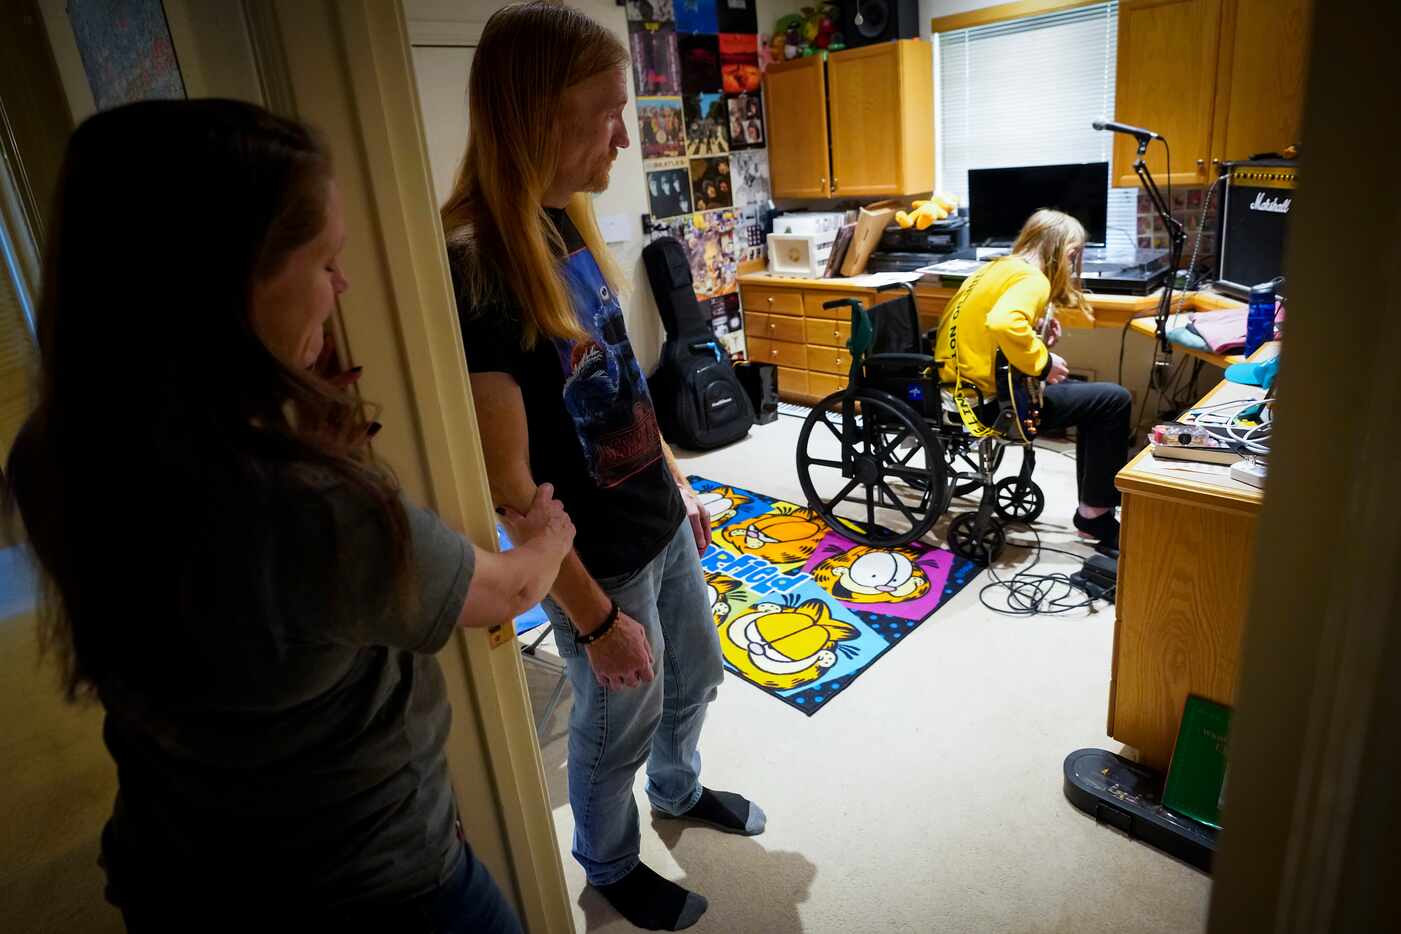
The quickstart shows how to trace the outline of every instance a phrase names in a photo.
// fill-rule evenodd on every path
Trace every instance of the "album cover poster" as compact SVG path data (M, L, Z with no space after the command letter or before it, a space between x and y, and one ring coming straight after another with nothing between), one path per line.
M714 34L719 32L716 0L672 0L677 31L681 33L691 33ZM723 3L726 0L717 0Z
M731 207L734 204L729 156L721 156L690 159L690 168L695 206L696 211L707 211Z
M757 34L758 24L756 0L716 0L718 33L744 33Z
M765 138L762 108L762 94L758 92L751 94L743 94L727 99L727 126L731 149L759 148L765 146Z
M654 218L668 218L691 213L693 209L689 168L683 159L677 159L656 163L646 174L650 212Z
M684 99L685 132L686 136L685 151L688 156L706 156L723 154L729 151L727 102L721 93L716 92L687 94Z
M759 149L732 153L730 157L730 173L733 192L733 201L736 206L769 201L771 192L767 149Z
M722 34L718 36L722 77L722 87L726 94L736 94L759 91L761 78L757 52L757 35L750 34Z
M679 34L676 38L679 53L682 91L687 94L720 91L722 86L720 70L718 38L715 34Z
M681 92L681 71L676 34L670 26L646 23L643 28L633 30L630 34L631 54L636 92L640 96L679 96Z
M693 215L685 219L680 235L690 260L694 290L698 300L706 301L714 297L737 292L737 257L734 237L735 215L729 210Z
M740 310L739 296L736 291L728 294L715 296L708 301L712 331L718 337L742 330L742 321Z
M643 161L686 156L686 144L684 128L684 119L681 99L673 97L638 97L637 104L640 143Z
M674 21L673 0L626 0L626 18L630 23L647 22L665 22L670 23Z

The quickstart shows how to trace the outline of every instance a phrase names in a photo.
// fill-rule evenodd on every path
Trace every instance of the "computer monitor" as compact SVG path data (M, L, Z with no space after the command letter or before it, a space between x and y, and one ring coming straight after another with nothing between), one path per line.
M1011 245L1029 215L1041 208L1052 208L1074 216L1084 225L1090 246L1104 246L1107 234L1108 162L969 170L968 204L971 240L976 245Z

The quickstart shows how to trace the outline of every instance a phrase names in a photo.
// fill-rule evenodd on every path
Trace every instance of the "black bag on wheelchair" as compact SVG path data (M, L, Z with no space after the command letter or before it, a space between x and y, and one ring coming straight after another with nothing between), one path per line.
M938 371L931 366L905 361L888 361L865 359L862 385L886 392L906 403L917 413L928 418L937 418L940 410ZM916 307L912 295L903 295L898 298L883 302L866 309L866 314L872 328L869 343L864 352L868 356L883 354L923 354L927 352L923 346ZM852 350L855 355L858 336L854 326Z
M754 410L734 371L727 353L720 347L695 296L689 261L683 245L674 237L660 237L643 249L644 264L667 336L662 351L660 364L648 382L662 433L669 440L687 449L702 450L717 448L743 438L755 422Z

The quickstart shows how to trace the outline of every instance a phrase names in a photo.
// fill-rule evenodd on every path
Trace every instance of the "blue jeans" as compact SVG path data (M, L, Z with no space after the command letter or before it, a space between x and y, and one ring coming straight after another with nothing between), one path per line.
M648 778L646 792L654 809L677 815L690 809L701 795L698 741L707 705L714 699L723 677L722 655L691 526L683 522L664 551L636 572L598 581L605 591L646 630L654 659L654 681L636 688L610 692L597 683L587 653L575 644L575 632L562 608L548 599L545 604L573 689L568 758L570 801L575 820L573 853L593 886L617 882L639 863L640 832L638 811L632 788L637 770L646 762Z

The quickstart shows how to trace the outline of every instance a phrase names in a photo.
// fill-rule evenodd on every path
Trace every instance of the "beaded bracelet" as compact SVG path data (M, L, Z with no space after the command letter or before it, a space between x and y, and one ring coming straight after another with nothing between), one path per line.
M620 614L620 608L616 601L611 601L610 611L602 624L592 631L585 635L576 635L576 644L586 646L598 642L611 632Z

